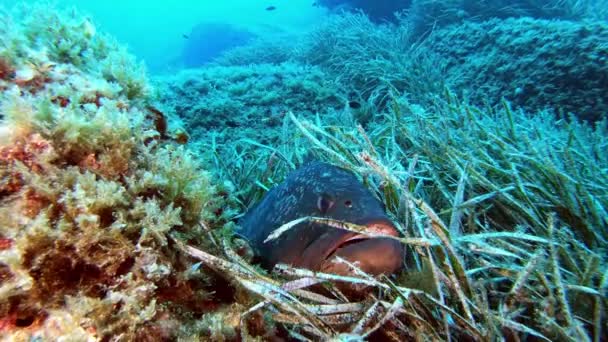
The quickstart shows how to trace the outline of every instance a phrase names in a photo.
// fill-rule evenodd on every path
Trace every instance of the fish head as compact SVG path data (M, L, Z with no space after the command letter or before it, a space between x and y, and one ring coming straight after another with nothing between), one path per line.
M355 174L345 169L321 162L311 162L290 173L283 182L269 191L260 202L241 219L238 234L249 241L256 255L257 260L265 269L271 269L277 264L287 264L299 268L343 274L350 274L351 269L340 263L341 259L347 260L371 275L388 274L393 273L401 267L404 253L404 246L394 239L369 236L366 232L392 236L398 236L397 229L386 213L382 204L374 194L362 184ZM323 223L324 218L335 223L349 223L364 227L364 233L337 228L335 224ZM302 220L274 239L267 239L276 229L296 220Z
M340 259L347 261L370 275L391 274L402 267L404 248L400 242L391 238L369 236L374 234L398 237L398 232L394 224L387 215L381 202L351 173L342 169L337 168L315 175L317 180L305 202L308 216L328 218L335 222L352 223L366 228L360 233L340 228L313 220L299 228L295 228L292 234L299 236L306 244L304 249L298 252L296 264L299 266L319 271L344 275L352 274L353 269Z

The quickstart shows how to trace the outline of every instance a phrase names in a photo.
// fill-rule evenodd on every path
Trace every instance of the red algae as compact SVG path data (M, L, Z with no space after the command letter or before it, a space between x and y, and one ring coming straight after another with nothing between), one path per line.
M13 243L13 240L9 238L0 237L0 251L2 250L6 250L12 247Z
M2 57L0 57L0 79L5 80L9 80L13 78L15 74L15 70L12 64L6 58Z

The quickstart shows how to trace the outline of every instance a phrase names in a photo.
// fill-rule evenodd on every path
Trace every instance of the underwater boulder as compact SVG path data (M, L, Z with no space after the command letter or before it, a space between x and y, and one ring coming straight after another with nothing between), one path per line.
M224 52L232 48L245 45L255 37L255 34L243 29L227 23L215 22L202 22L195 26L188 35L184 35L186 42L182 51L181 60L186 67L197 67L210 62Z
M318 67L301 65L294 63L282 63L277 65L263 64L256 64L226 67L222 66L210 66L203 68L187 70L164 77L157 86L163 97L161 101L163 107L169 112L177 113L183 121L192 141L211 141L211 134L219 145L232 141L235 136L271 143L278 143L282 134L282 124L285 112L292 111L308 118L314 118L315 113L332 110L340 110L344 105L342 98L327 74ZM225 132L219 136L216 132Z
M582 21L608 21L608 11L601 1L588 1L584 2L552 0L541 1L519 0L496 0L488 1L466 0L437 0L433 1L423 0L412 0L412 4L407 13L407 19L414 36L420 37L425 36L437 29L467 22L483 22L493 19L523 18L527 17L537 19Z
M503 98L509 101L513 106L533 112L549 109L557 113L572 113L581 120L593 122L603 119L608 111L608 27L601 23L580 23L563 20L545 20L529 18L510 18L505 20L495 19L480 23L469 22L436 30L422 45L444 63L446 80L452 90L467 97L470 102L480 105L500 105Z

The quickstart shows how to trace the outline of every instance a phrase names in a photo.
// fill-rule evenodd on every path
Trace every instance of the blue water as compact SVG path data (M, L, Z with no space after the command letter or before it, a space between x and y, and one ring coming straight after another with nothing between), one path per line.
M189 35L194 27L203 22L223 23L256 33L266 35L288 31L290 32L308 29L322 18L327 11L319 7L312 6L313 0L266 1L252 0L220 0L216 1L204 0L174 0L170 1L154 0L57 0L52 3L59 7L75 7L80 12L90 15L98 31L110 34L123 44L128 46L131 53L144 60L151 72L161 72L179 57L187 41L183 35ZM21 1L13 0L0 0L0 3L9 7ZM272 12L265 9L270 6L276 6ZM32 3L42 1L26 1Z

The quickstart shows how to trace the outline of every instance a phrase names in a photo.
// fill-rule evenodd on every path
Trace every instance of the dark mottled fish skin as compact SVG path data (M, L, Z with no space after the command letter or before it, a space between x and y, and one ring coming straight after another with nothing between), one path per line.
M344 169L323 162L314 162L305 165L289 174L284 182L270 190L256 207L252 208L241 220L238 234L247 239L264 267L271 269L276 263L283 263L314 270L327 269L326 265L330 253L336 252L336 246L358 234L308 222L302 223L286 232L276 240L263 243L270 233L285 223L306 216L322 216L363 225L379 224L392 230L397 234L393 224L387 216L381 204L368 189L364 187L354 174ZM357 249L356 244L349 248L344 248L344 254L352 253L353 257L371 264L371 274L391 273L402 265L403 246L392 239L373 238L360 245L366 247ZM386 253L378 253L378 249L386 250ZM383 260L387 257L392 260Z

